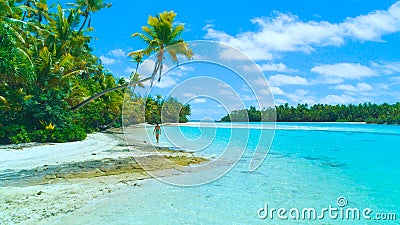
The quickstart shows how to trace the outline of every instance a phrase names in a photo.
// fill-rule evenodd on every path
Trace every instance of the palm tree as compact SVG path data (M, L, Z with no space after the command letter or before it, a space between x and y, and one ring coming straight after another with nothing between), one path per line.
M4 0L0 0L0 80L2 80L0 86L7 85L14 88L30 85L34 80L35 76L33 69L33 63L29 50L28 52L29 39L21 30L21 24L22 24L34 27L31 23L20 20L20 16L21 8L16 6L15 5Z
M141 62L142 64L143 60L143 54L136 54L138 55L134 56L132 62L136 63L136 66L134 74L136 74L138 70L138 68Z
M162 101L161 103L162 97L163 96L159 94L157 95L156 96L156 101L158 105L161 105Z
M91 14L92 12L96 12L106 7L109 8L110 8L112 4L111 3L107 4L102 1L104 0L77 0L78 7L83 9L83 11L79 10L82 15L83 15L84 19L84 21L78 31L80 33L86 24L88 19L89 19L88 26L89 28L91 24Z
M135 51L128 54L128 56L136 57L143 55L149 55L153 53L157 53L157 58L151 78L152 82L157 73L159 73L158 81L160 81L162 72L164 55L166 50L169 54L174 62L178 63L178 55L183 55L190 59L192 56L192 51L188 47L187 43L184 42L183 39L179 38L183 31L185 27L181 24L174 26L173 24L176 14L172 11L168 12L166 11L161 13L155 17L149 16L148 23L149 26L143 26L142 29L145 34L139 33L132 34L132 38L138 36L147 46L147 48L142 50Z
M164 56L167 52L173 61L174 62L178 63L178 55L184 56L190 59L193 54L187 43L180 37L185 27L181 24L175 26L173 23L176 15L173 11L165 12L161 13L154 17L149 15L148 26L143 26L142 29L144 33L136 33L131 36L134 37L138 37L147 44L147 48L129 53L128 56L131 56L139 64L142 56L148 56L156 52L157 54L155 65L151 76L130 84L133 85L145 82L151 80L151 86L156 75L159 74L158 82L159 80L160 82L162 73ZM112 91L128 88L129 84L126 84L108 89L91 97L83 102L71 108L71 110L76 110L82 107L88 103Z
M48 21L50 20L49 13L49 8L47 2L47 0L40 0L35 3L36 9L35 11L36 15L36 19L39 25L42 23L43 19L46 19Z
M9 25L0 24L0 78L1 82L0 86L7 85L12 88L15 88L32 84L35 79L35 75L33 69L33 64L31 59L27 52L19 45L18 41L20 37L22 41L23 40L21 36L15 37L13 32Z

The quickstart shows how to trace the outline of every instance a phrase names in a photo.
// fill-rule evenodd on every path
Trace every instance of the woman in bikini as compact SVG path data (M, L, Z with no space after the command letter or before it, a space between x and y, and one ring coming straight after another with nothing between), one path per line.
M159 136L161 133L161 128L157 122L156 125L153 131L153 136L155 133L156 140L158 144L159 142Z

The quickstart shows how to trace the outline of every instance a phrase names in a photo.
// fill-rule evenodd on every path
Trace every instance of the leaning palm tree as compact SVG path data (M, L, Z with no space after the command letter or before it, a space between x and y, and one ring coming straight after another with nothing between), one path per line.
M149 16L148 22L148 26L143 26L141 30L145 33L136 33L131 36L134 37L138 37L147 44L147 48L129 53L128 56L131 56L137 63L141 63L141 57L150 55L156 52L156 62L152 74L148 77L132 83L111 88L93 96L81 103L71 108L72 110L76 110L82 107L88 103L112 91L118 90L126 88L130 85L134 85L145 82L150 80L152 85L157 74L159 75L158 80L160 82L163 68L163 62L166 52L170 55L172 61L178 63L178 56L181 55L190 59L193 54L187 43L180 37L185 27L181 24L174 26L174 20L176 15L173 11L167 12L166 11L155 16Z

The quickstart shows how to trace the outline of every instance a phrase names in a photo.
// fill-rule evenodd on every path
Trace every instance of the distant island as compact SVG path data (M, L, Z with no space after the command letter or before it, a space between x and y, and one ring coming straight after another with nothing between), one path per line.
M287 103L283 105L276 106L275 108L270 108L258 110L252 105L249 109L235 110L229 114L221 118L220 122L251 122L274 121L276 114L276 121L279 122L360 122L382 124L400 124L400 103L398 102L395 104L391 104L385 103L381 104L365 103L356 105L352 104L344 105L337 105L317 104L310 106L307 104L299 104L296 106L291 106Z

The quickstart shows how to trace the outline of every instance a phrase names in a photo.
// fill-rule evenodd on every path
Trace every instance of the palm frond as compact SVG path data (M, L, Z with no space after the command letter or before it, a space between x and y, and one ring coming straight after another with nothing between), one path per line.
M13 15L13 11L12 9L5 0L0 0L0 12L1 12L0 16L1 16L0 18L8 16Z
M84 70L77 70L75 71L74 71L64 74L61 79L69 77L77 74L81 74L85 72Z
M69 70L74 65L73 63L74 57L69 53L65 53L60 59L58 63L60 67L62 67L66 69L67 70Z

